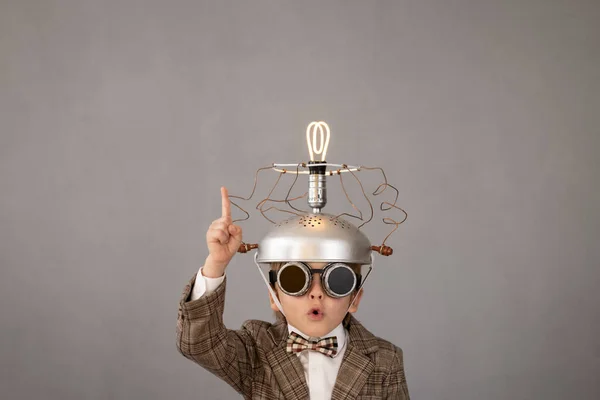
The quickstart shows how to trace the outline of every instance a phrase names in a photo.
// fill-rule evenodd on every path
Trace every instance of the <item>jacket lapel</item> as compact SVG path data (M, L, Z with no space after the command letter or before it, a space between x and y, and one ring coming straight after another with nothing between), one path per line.
M367 381L375 366L369 355L378 349L376 338L355 319L352 317L348 326L348 342L332 394L332 400L352 399L356 399Z
M288 353L285 348L287 335L287 324L280 322L272 326L269 330L269 332L275 344L273 348L266 353L266 357L275 378L286 400L305 400L309 398L308 388L302 366L298 357L294 354Z

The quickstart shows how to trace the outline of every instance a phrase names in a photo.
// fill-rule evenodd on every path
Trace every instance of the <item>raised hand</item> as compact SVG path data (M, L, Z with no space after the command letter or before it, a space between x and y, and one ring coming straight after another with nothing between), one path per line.
M231 211L231 204L229 199L227 189L221 186L222 212L222 216L218 219L212 222L207 232L206 236L209 255L203 268L203 274L208 277L215 277L222 276L226 267L237 251L242 241L242 230L239 226L232 224Z

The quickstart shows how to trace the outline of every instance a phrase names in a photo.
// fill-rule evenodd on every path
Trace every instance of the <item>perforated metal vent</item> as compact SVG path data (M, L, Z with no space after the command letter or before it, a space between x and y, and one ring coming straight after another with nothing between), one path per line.
M346 221L340 218L336 218L328 216L324 218L318 215L310 214L311 215L302 216L297 218L297 223L303 227L311 228L318 227L325 224L330 223L343 229L350 229L351 225ZM287 225L292 222L296 222L292 219L288 219L290 220L285 220L279 223L275 224L276 227L281 227Z

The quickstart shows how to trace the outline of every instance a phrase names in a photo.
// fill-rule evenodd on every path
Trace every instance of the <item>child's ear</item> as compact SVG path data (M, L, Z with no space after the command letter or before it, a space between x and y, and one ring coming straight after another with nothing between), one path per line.
M353 313L355 313L358 309L360 302L362 298L363 292L364 289L361 288L357 294L355 299L353 303L349 309L348 312Z
M269 292L269 296L270 306L273 311L280 311L274 301L272 295L270 291Z

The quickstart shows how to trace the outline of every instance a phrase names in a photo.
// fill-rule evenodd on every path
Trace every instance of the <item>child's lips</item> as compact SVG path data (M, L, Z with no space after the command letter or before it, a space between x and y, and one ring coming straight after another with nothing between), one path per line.
M320 308L316 307L315 308L311 308L307 314L309 318L310 319L314 321L321 321L324 317L323 311Z

